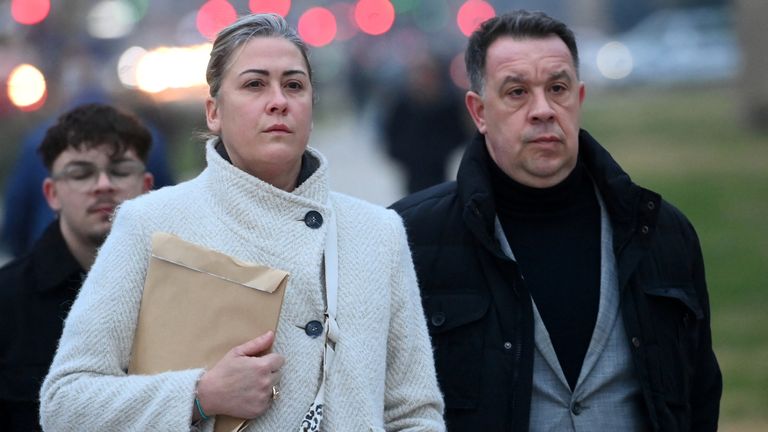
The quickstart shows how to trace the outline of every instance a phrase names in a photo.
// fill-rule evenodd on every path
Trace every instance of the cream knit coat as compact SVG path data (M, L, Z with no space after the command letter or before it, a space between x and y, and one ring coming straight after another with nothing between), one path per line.
M312 230L302 221L309 210L319 211L326 218L333 211L338 225L339 279L337 322L341 331L326 388L324 431L410 430L429 431L445 430L442 418L443 403L435 377L432 355L413 267L402 222L394 212L328 190L327 161L312 148L309 154L320 161L320 167L292 193L279 190L232 166L218 154L210 141L206 146L207 168L196 178L176 186L164 188L124 203L117 213L111 233L102 248L68 316L58 350L41 390L41 421L46 431L184 431L190 429L196 384L204 370L174 371L151 376L126 375L150 251L150 235L160 230L244 260L286 270L290 273L273 350L286 356L280 387L282 397L248 427L247 431L295 431L314 398L321 378L323 338L309 338L303 329L309 320L323 321L324 295L321 282L324 241L327 224ZM212 431L212 420L201 426L203 431Z

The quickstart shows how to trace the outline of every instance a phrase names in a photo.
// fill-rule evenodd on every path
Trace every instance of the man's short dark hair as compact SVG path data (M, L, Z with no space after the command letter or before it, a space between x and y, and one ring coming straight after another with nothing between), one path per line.
M483 89L487 52L490 45L499 37L510 36L516 39L532 38L537 39L545 38L554 35L563 40L570 52L578 75L578 52L574 34L564 23L538 11L515 10L485 21L470 37L465 55L465 63L470 82L470 89L480 95Z
M134 115L121 111L110 105L94 103L82 105L71 110L60 116L55 124L48 129L38 149L44 164L50 171L56 158L63 152L70 148L78 150L85 150L104 145L111 147L111 156L119 155L129 150L134 150L137 156L146 163L152 140L151 132Z

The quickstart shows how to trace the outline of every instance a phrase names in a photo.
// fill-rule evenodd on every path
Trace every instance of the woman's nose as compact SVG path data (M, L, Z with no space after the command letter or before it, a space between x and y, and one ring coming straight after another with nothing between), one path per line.
M273 113L280 113L284 112L287 108L287 99L281 88L272 92L270 101L268 105L268 112Z

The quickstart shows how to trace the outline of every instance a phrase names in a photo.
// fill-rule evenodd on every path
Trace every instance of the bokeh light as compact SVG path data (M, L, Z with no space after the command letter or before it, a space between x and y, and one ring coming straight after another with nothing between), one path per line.
M301 38L307 43L316 47L321 47L327 45L334 39L337 29L336 18L330 10L322 7L315 7L309 9L300 16L298 23L298 32Z
M371 35L380 35L385 33L391 28L394 23L395 17L395 8L389 0L359 0L355 7L354 15L357 26L364 32Z
M34 25L43 21L48 15L50 11L50 0L11 0L11 16L18 23L26 25Z
M7 86L7 92L10 102L20 109L26 111L36 110L42 106L45 100L47 93L47 88L45 78L42 72L35 67L29 64L21 64L13 69L9 75Z
M147 52L145 49L137 46L134 46L127 49L119 58L117 68L118 78L123 85L130 88L134 88L138 86L137 77L137 67L140 60Z
M95 38L104 39L111 39L123 37L127 35L133 30L136 20L136 11L132 5L122 0L106 0L95 4L88 14L86 23L89 34Z
M206 39L213 40L219 31L233 22L237 19L237 13L234 7L226 0L210 0L201 6L197 13L196 22L197 29Z
M617 80L625 78L632 72L634 65L632 54L628 48L623 44L614 40L604 45L598 52L596 61L598 69L603 76L609 79Z
M208 43L190 47L161 47L148 52L140 58L135 68L135 82L137 87L143 91L150 93L158 93L170 89L183 89L197 87L202 87L206 85L205 72L209 58L212 45Z
M479 26L483 22L495 16L495 11L492 5L483 0L467 0L460 8L457 15L457 23L461 32L466 36L470 36Z
M288 15L291 7L291 0L249 0L249 8L252 13L274 13L284 17Z

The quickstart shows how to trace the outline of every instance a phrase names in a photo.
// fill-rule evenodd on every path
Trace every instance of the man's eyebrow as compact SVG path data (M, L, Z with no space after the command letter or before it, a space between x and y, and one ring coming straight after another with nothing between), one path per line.
M556 71L550 74L550 80L560 80L565 81L570 84L572 80L572 77L570 73L569 74L567 70L559 70L561 71Z
M270 76L270 72L268 70L260 69L246 69L239 74L240 76L245 75L250 73L267 76ZM300 75L307 75L307 73L300 69L292 69L283 71L282 76Z
M516 74L514 75L507 75L501 82L499 87L503 87L509 83L520 84L524 83L526 80L524 76L522 75Z

